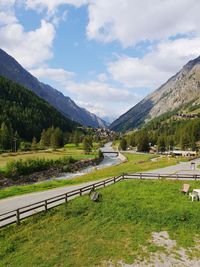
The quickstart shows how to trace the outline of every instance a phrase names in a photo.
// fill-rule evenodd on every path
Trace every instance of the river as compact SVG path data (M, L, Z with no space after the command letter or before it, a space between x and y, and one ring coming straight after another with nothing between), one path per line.
M60 176L55 179L70 179L78 177L83 175L86 174L93 172L95 170L102 169L111 166L117 165L122 162L119 158L112 154L106 154L104 157L103 161L98 165L96 166L92 166L85 168L80 171L73 173L65 173ZM102 152L106 152L111 151L109 152L114 152L114 150L112 147L112 142L108 142L110 143L106 143L101 149Z

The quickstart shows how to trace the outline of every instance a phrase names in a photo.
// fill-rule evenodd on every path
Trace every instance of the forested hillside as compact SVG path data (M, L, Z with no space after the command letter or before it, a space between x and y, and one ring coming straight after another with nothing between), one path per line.
M8 128L14 132L17 132L18 136L30 142L34 136L39 140L42 130L51 127L59 127L63 131L71 132L77 125L77 124L66 118L54 108L45 101L37 96L32 92L21 86L7 79L0 76L0 124L4 123Z
M150 145L152 146L157 145L157 150L162 152L166 150L171 150L177 147L181 149L188 150L197 150L199 146L200 136L200 114L182 113L170 112L162 115L145 125L145 127L141 129L128 134L126 137L127 145L133 147L137 146L139 151L148 151Z
M26 70L12 57L0 48L0 76L6 77L10 80L19 84L30 90L43 99L60 112L67 118L76 122L82 125L97 128L103 128L107 126L106 122L94 114L85 109L78 106L72 99L67 96L65 96L60 92L52 87L39 81L39 80Z

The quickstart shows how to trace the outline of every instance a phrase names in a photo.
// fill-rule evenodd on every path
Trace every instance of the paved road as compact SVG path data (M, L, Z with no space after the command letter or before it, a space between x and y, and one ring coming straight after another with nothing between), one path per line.
M78 189L84 186L86 186L95 183L95 181L91 181L93 182L88 182L77 185L71 186L67 186L44 191L40 192L27 194L25 195L12 197L1 200L0 201L0 214L13 210L15 210L21 207L40 201L62 194L66 193L70 191ZM173 173L180 174L200 174L200 170L196 169L197 170L192 170L191 167L191 162L184 162L177 165L155 170L148 171L148 173L169 174L175 174ZM196 166L200 164L200 159L197 159L192 161L193 163L194 161Z
M66 193L80 188L95 183L95 181L91 181L93 182L88 182L77 185L71 186L67 186L53 189L47 190L40 192L35 193L31 193L19 196L11 197L4 199L0 200L0 214L13 210L15 210L24 206L31 205L29 204L33 204L36 202L42 201L49 198L58 196L59 195L64 194Z
M146 172L148 173L167 174L200 174L200 169L197 168L197 165L200 165L200 158L187 162L182 162L177 165L167 167L153 170L149 171ZM195 169L191 166L191 162L194 162L195 164Z

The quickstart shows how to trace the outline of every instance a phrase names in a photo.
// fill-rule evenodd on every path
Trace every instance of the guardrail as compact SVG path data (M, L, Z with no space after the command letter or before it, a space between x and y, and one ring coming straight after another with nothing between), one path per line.
M50 209L66 202L76 196L79 195L81 196L91 190L94 189L102 187L106 187L106 186L120 181L124 179L124 175L122 173L122 175L115 177L109 178L105 180L91 184L92 185L85 186L75 190L53 197L46 199L42 201L36 202L32 204L16 209L18 210L14 210L1 214L0 215L0 228L15 223L20 224L21 220L27 218L43 211L46 211Z
M200 175L196 174L193 175L189 174L168 174L146 173L124 173L116 177L109 178L102 181L97 182L66 193L37 202L20 208L16 210L14 210L1 214L0 215L0 228L14 223L20 224L21 220L27 218L36 214L40 212L46 211L52 208L62 204L66 202L74 197L78 195L81 196L91 190L113 184L122 180L135 179L163 179L186 180L200 180Z

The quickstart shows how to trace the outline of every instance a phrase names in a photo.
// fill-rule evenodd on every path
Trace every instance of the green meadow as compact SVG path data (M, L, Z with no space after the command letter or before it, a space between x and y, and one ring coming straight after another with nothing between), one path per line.
M131 264L137 260L142 261L149 258L152 253L159 252L165 252L164 248L152 243L152 232L167 231L171 239L176 240L177 244L177 249L181 247L188 250L192 249L190 253L190 257L200 257L199 251L194 248L194 241L200 237L200 205L199 201L191 202L187 196L180 193L180 189L183 182L179 181L151 180L130 180L117 183L99 191L102 196L101 201L96 203L91 201L88 195L80 197L47 212L39 214L22 222L20 226L11 226L4 228L0 231L0 266L20 267L33 266L51 267L56 266L72 267L109 266L110 262L113 266L117 266L120 261ZM192 188L200 187L200 182L190 182Z

